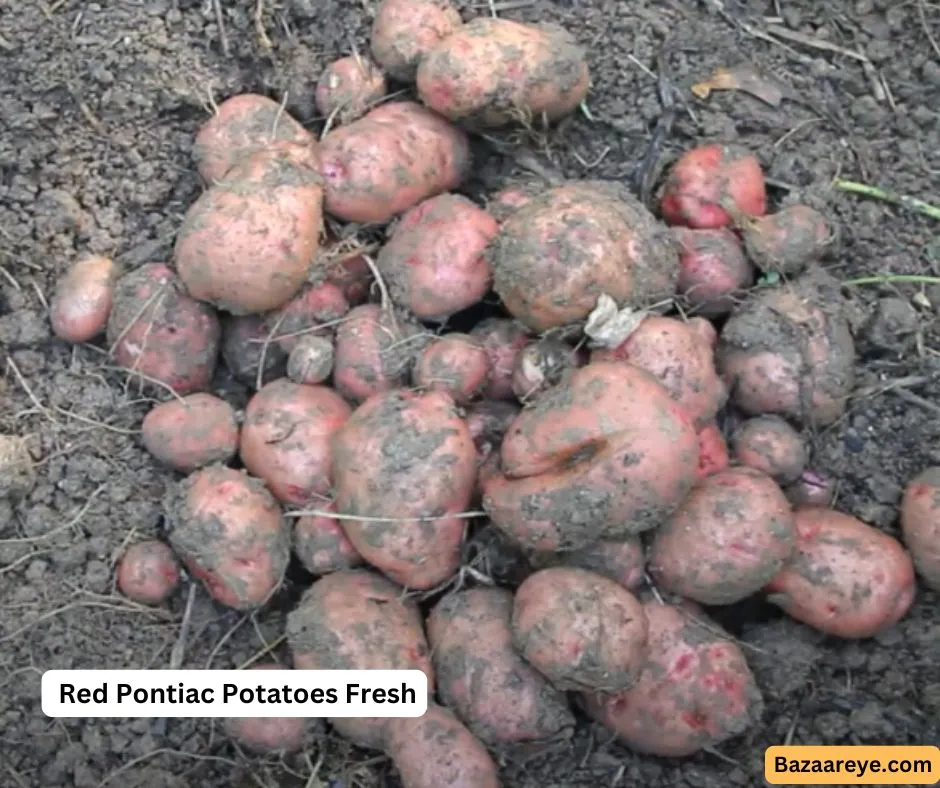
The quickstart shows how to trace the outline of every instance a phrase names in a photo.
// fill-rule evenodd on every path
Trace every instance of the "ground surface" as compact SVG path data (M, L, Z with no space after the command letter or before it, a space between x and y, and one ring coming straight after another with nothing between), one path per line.
M194 721L54 721L43 717L39 702L40 672L48 668L167 667L185 600L175 599L166 616L134 608L112 593L113 558L135 534L159 532L161 493L172 477L154 466L133 434L148 404L98 352L51 341L44 304L55 278L79 251L121 255L128 265L163 259L183 213L201 189L189 157L192 138L213 97L254 89L280 98L287 87L290 108L310 123L311 86L324 62L365 41L370 0L267 0L258 27L254 0L223 0L227 52L223 52L212 4L198 0L134 0L111 2L0 0L0 351L0 432L30 434L38 461L39 482L27 500L0 505L0 786L359 786L397 785L388 763L313 728L306 756L286 762L259 759L237 751L215 725ZM696 116L681 110L663 151L668 157L702 139L736 140L759 153L772 179L791 188L822 187L837 173L925 197L940 195L940 54L925 30L940 38L940 7L918 0L796 0L725 2L728 17L689 1L561 0L503 12L508 16L560 20L589 47L594 78L590 121L579 114L550 145L553 164L568 176L630 180L661 110L654 77L658 52ZM584 724L575 739L549 750L506 759L505 786L761 785L763 749L790 736L793 743L924 743L940 741L940 615L937 596L921 590L915 608L895 631L857 645L822 638L757 606L725 621L745 643L768 702L763 726L747 737L683 762L636 757ZM813 464L840 480L839 506L896 534L895 511L902 485L915 471L940 460L940 355L936 329L940 290L908 285L852 287L859 352L859 394L843 421L813 439ZM940 274L936 222L885 204L843 195L827 195L844 229L844 249L830 268L843 279L882 273ZM196 598L184 667L239 666L281 635L283 608L247 620L211 605L201 592ZM740 93L718 93L700 102L687 89L719 66L753 61L790 88L778 109ZM757 27L766 15L781 15L786 29L866 53L888 87L891 98L878 101L860 60L791 41L790 48L755 37L732 19ZM487 184L511 174L513 162L496 156L479 163ZM259 29L274 48L266 52Z

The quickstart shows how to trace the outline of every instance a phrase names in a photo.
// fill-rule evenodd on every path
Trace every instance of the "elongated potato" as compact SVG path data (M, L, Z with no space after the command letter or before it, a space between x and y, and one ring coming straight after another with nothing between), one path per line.
M436 44L449 36L462 25L462 18L449 0L382 0L376 13L371 32L371 52L377 63L393 78L402 82L413 82L419 62Z
M70 342L87 342L105 331L112 306L116 280L120 270L109 257L92 256L76 261L58 282L50 304L50 322L54 333L60 338Z
M916 568L928 587L940 591L940 511L940 467L931 467L914 476L906 486L902 500L900 521L904 540L911 554Z

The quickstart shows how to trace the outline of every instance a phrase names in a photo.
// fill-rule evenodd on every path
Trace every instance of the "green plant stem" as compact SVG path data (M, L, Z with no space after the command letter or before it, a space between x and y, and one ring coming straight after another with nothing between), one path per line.
M835 187L843 191L857 194L900 205L936 219L940 221L940 208L913 197L898 194L861 183L839 179L834 180Z
M859 285L902 283L940 284L940 277L924 275L915 275L889 274L889 275L866 277L843 281L842 284L848 286Z

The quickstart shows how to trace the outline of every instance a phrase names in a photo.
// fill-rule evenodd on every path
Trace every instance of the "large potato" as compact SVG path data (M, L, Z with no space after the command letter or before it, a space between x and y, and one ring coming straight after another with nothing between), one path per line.
M376 13L371 32L371 52L377 63L394 79L404 82L413 82L418 64L435 45L449 36L461 26L462 20L458 12L449 0L382 0Z
M940 467L931 467L916 475L906 486L902 500L900 521L904 540L911 554L916 568L927 586L940 592Z
M589 73L584 50L567 31L554 25L531 25L500 18L478 17L436 45L419 63L416 78L419 95L424 103L450 120L482 128L500 127L515 122L538 124L543 118L552 121L568 115L585 99L590 83Z

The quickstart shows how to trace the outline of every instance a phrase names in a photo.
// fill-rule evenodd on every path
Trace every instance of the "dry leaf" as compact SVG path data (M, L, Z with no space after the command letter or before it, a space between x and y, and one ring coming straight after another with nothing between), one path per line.
M738 90L749 94L776 108L783 100L783 92L776 83L763 76L752 66L748 64L742 64L731 68L719 67L709 79L695 84L691 87L691 91L700 99L707 99L711 92L715 90Z
M585 324L584 333L591 341L591 346L597 348L615 348L621 345L636 329L647 315L645 311L638 311L628 307L620 309L614 299L606 294L601 294L594 309L589 316Z

